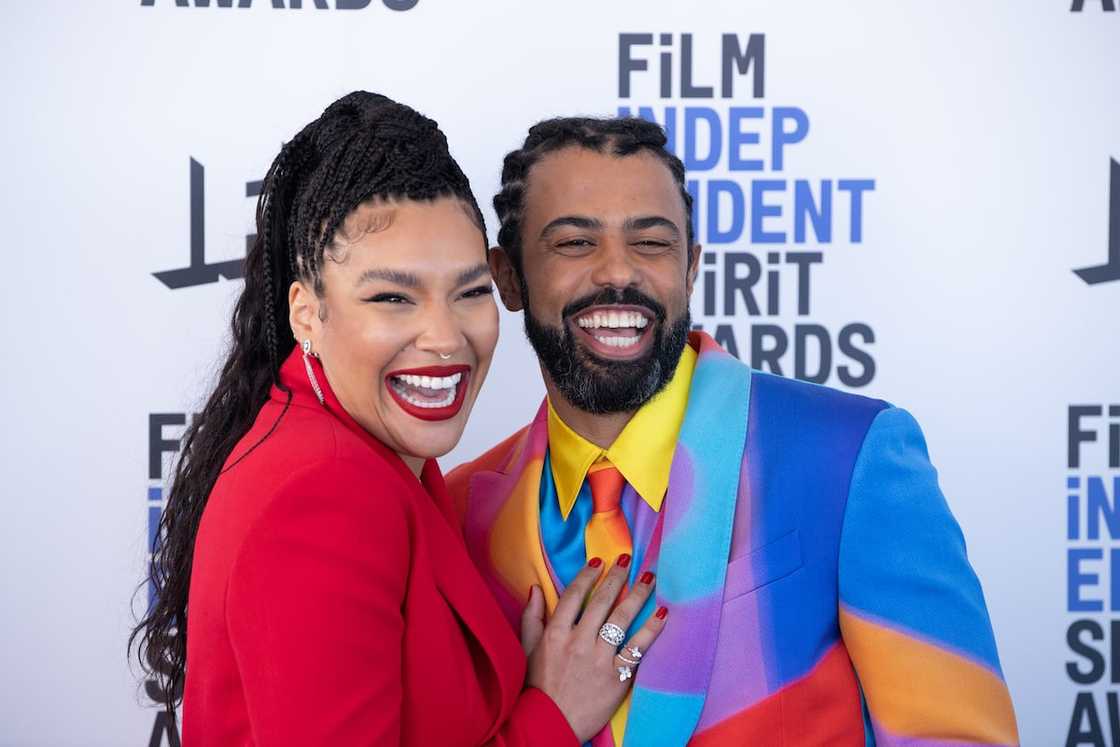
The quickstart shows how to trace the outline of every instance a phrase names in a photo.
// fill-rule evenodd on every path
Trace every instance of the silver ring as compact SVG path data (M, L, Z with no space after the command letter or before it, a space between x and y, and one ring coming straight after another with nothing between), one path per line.
M643 655L637 645L631 645L623 650L635 659L640 660Z
M616 668L616 670L619 676L619 681L624 682L629 679L633 676L633 670L628 666L620 666Z
M640 661L632 659L626 657L623 652L619 652L616 656L617 658L626 664L635 667L639 665Z
M625 641L625 631L620 627L612 623L608 622L603 624L599 631L599 637L613 646L618 647Z

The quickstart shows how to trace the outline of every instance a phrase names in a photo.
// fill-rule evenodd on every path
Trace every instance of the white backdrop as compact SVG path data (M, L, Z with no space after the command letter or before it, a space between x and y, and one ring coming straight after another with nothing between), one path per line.
M1110 535L1083 540L1085 522L1070 536L1066 485L1073 476L1083 488L1099 477L1113 502L1120 464L1108 464L1108 425L1120 422L1117 343L1120 280L1087 284L1071 270L1104 263L1109 251L1110 159L1120 159L1120 16L1110 1L1044 0L917 2L726 2L421 0L409 9L307 0L299 10L260 0L240 9L187 0L6 0L0 25L3 114L4 355L0 629L0 744L142 745L152 737L154 714L125 655L132 592L143 576L150 508L158 508L169 452L153 480L149 472L151 414L190 412L200 404L222 349L237 280L168 289L152 273L187 266L191 247L191 158L202 167L204 220L197 235L209 264L242 256L254 209L245 184L261 177L280 144L340 95L357 87L389 94L438 119L484 205L496 189L501 158L537 119L560 114L612 114L622 105L677 109L678 152L685 146L684 107L703 107L694 157L709 155L712 117L724 132L720 156L692 171L701 194L699 233L713 259L716 314L706 314L703 280L694 298L693 315L710 331L727 324L741 356L750 361L752 328L791 338L780 363L786 376L795 374L797 325L819 325L801 361L810 373L820 364L820 329L828 336L832 362L826 383L844 387L837 366L866 381L855 389L908 407L924 426L945 489L982 578L1025 745L1064 745L1070 730L1091 730L1091 717L1074 710L1079 691L1097 705L1104 744L1112 744L1105 694L1112 691L1108 648ZM506 315L496 361L468 431L445 467L474 455L530 418L543 391L518 318ZM723 310L727 254L753 254L763 272L777 268L780 299L772 311L759 281L757 317L742 303ZM764 35L763 95L753 96L754 70L735 78L733 99L720 97L722 35ZM1089 672L1093 661L1070 650L1066 632L1077 619L1101 623L1103 668L1094 684L1075 684L1065 665ZM717 180L733 181L746 194L744 235L718 244L736 220L727 195L709 223L706 191ZM818 206L826 180L832 192L831 238L809 229L804 244L795 241L796 211ZM1101 406L1103 415L1077 421L1099 439L1081 444L1076 469L1067 460L1067 412L1071 404ZM652 34L652 44L630 48L649 70L630 73L631 97L619 95L620 34ZM772 160L770 129L778 107L800 110L789 120L781 170ZM727 131L736 120L746 136L738 156L763 159L761 172L734 171ZM797 274L788 252L820 252L799 314ZM712 98L681 97L685 33L691 34L693 86L714 86ZM839 180L861 180L861 236L852 240L852 186ZM1112 187L1115 252L1120 263L1120 175ZM660 95L660 53L672 54L671 92ZM774 213L753 229L752 188ZM1071 576L1069 549L1090 548L1073 569ZM794 201L802 179L815 204ZM863 358L846 355L838 339L844 335Z

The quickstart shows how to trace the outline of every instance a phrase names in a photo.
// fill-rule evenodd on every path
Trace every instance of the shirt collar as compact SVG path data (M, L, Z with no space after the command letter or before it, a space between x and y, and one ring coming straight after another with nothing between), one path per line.
M654 511L659 511L668 487L671 465L681 425L687 408L688 396L697 355L691 346L686 344L672 378L666 387L638 410L609 448L603 449L582 437L568 426L548 403L549 453L561 515L566 520L576 501L589 468L602 457L607 458L622 474L626 480Z

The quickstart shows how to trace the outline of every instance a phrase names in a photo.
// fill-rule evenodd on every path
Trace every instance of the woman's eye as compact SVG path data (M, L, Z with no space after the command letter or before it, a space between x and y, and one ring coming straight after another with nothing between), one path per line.
M405 304L412 302L408 298L402 295L393 293L381 293L366 299L367 303Z
M492 286L488 285L470 289L463 294L463 298L475 298L487 295L492 295L494 290Z

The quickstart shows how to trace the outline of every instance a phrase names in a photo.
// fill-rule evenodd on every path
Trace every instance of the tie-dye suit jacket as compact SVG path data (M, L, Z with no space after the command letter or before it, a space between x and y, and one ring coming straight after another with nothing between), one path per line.
M671 609L667 626L637 670L624 747L863 745L920 747L1018 744L1017 729L980 584L966 557L964 540L939 488L919 426L907 412L880 401L750 370L703 333L693 333L689 341L700 353L672 466L656 563L658 601ZM473 557L515 628L544 554L539 546L506 548L498 537L539 532L539 483L548 443L545 407L530 425L447 478L464 516L464 532ZM527 555L510 563L511 550ZM526 568L524 574L496 570Z

